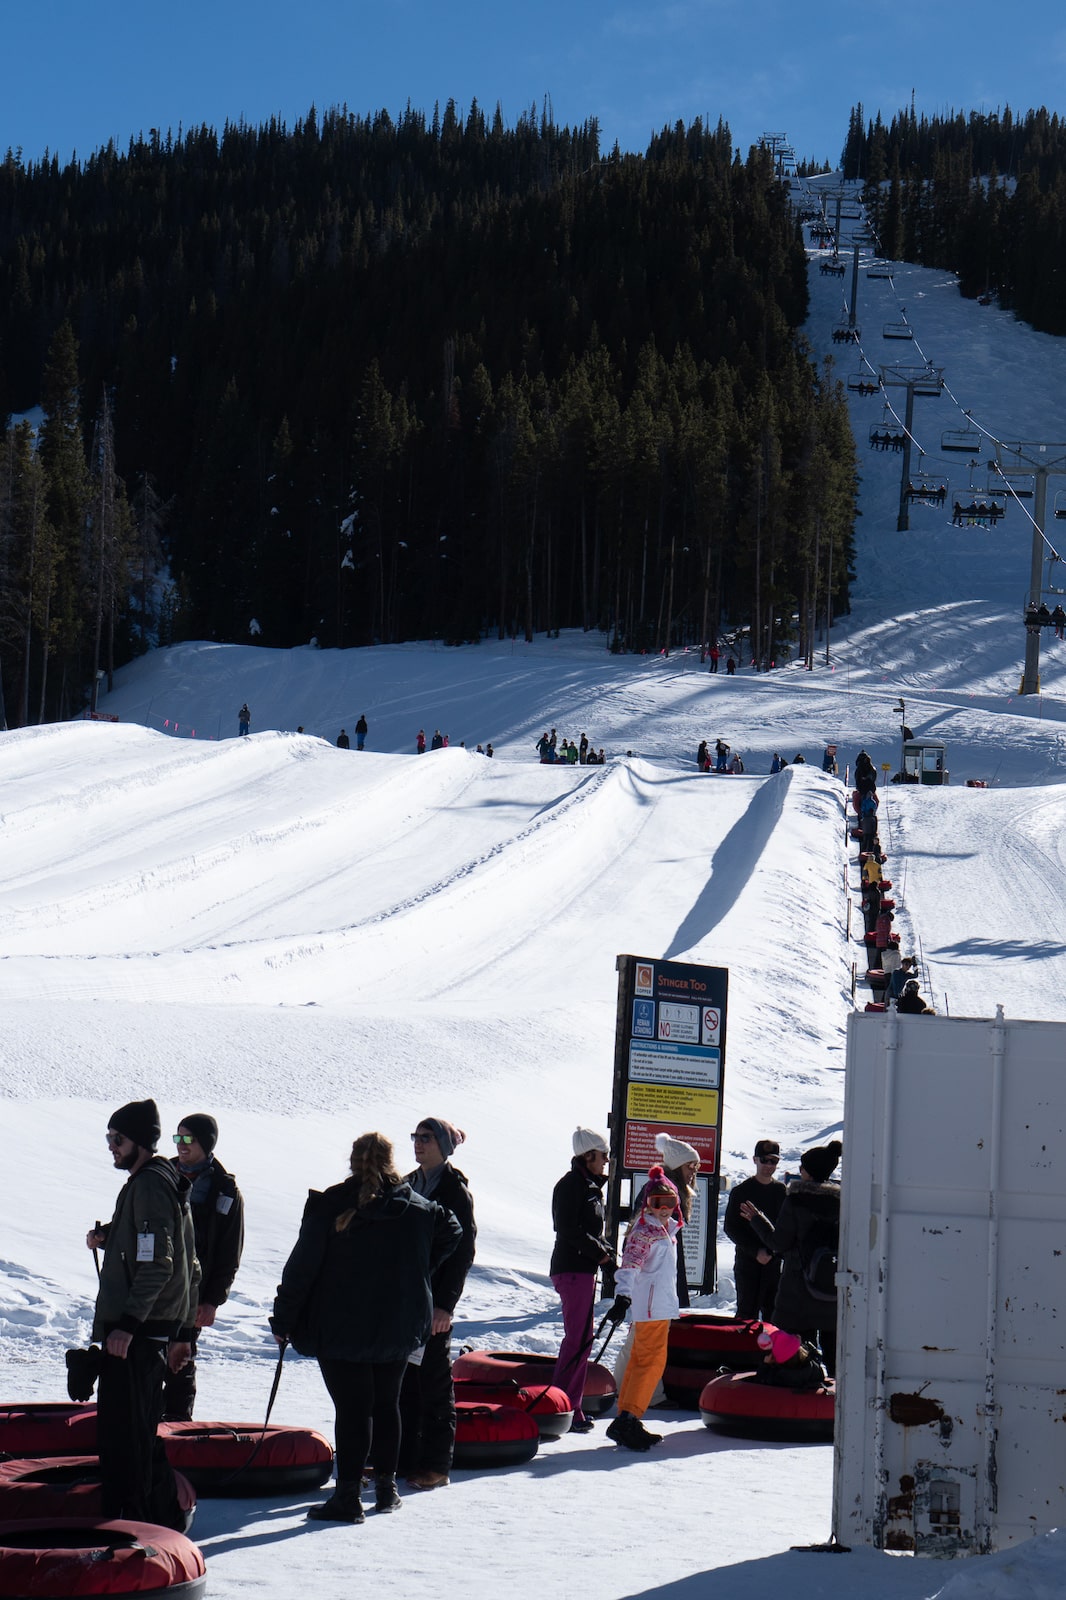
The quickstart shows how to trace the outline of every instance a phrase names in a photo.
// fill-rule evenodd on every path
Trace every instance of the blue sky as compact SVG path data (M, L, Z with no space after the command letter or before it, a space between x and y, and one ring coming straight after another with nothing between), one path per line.
M429 112L452 97L464 111L474 97L490 113L500 101L506 123L548 95L557 122L599 119L605 148L641 149L663 124L724 116L743 151L766 130L786 132L798 155L837 160L854 102L888 118L914 95L918 111L1066 108L1066 14L1049 0L1029 0L1023 12L983 0L870 3L818 0L808 8L778 0L668 0L653 7L626 0L544 0L523 4L477 0L214 0L151 5L141 0L52 0L52 5L13 4L5 8L3 88L0 92L0 152L20 148L28 161L50 149L64 161L115 140L120 149L136 133L241 119L257 124L276 114L290 126L311 106L400 112L408 102Z

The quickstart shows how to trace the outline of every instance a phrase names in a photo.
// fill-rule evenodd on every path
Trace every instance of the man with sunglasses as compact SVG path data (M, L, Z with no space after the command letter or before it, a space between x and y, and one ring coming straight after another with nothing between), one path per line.
M214 1117L202 1112L183 1117L173 1138L176 1149L172 1164L191 1185L189 1200L201 1273L198 1305L189 1361L178 1372L168 1372L164 1393L164 1419L169 1421L192 1420L196 1393L196 1357L200 1330L214 1325L218 1307L226 1301L239 1266L244 1242L244 1202L235 1180L214 1154L219 1129Z
M177 1371L188 1361L195 1320L199 1271L187 1198L189 1185L157 1151L161 1119L153 1099L121 1106L109 1119L106 1141L116 1169L128 1175L109 1224L89 1230L87 1246L103 1252L92 1336L102 1347L97 1406L97 1433L103 1516L184 1528L172 1470L156 1432L161 1413L165 1370Z
M770 1319L781 1271L781 1259L768 1250L744 1214L744 1204L751 1205L775 1223L787 1194L786 1186L775 1179L781 1151L778 1142L770 1139L760 1139L754 1148L755 1174L731 1189L724 1221L724 1233L735 1245L735 1280L738 1320Z

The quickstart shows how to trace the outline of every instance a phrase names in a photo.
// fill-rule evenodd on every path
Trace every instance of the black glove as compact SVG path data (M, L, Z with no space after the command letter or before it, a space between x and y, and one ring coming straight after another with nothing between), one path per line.
M102 1352L99 1346L93 1345L86 1349L71 1349L66 1352L67 1380L68 1393L71 1400L77 1402L87 1402L92 1398L94 1387L99 1375L102 1358Z
M608 1310L606 1314L612 1325L616 1327L623 1321L631 1303L631 1298L626 1294L617 1295L612 1305Z

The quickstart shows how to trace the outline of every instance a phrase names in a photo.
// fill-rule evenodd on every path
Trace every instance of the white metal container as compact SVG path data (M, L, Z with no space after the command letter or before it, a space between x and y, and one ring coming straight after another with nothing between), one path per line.
M1000 1009L994 1021L859 1012L849 1017L843 1165L833 1532L842 1543L941 1556L990 1552L1066 1524L1066 1024L1005 1020Z

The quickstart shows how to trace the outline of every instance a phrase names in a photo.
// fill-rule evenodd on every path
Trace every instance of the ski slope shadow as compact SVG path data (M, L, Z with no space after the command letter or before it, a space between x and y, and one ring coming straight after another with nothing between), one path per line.
M712 858L708 877L697 899L678 928L663 955L664 960L676 959L706 938L732 909L750 880L782 815L786 795L793 779L791 770L787 768L772 779L759 784L747 809L720 842Z

